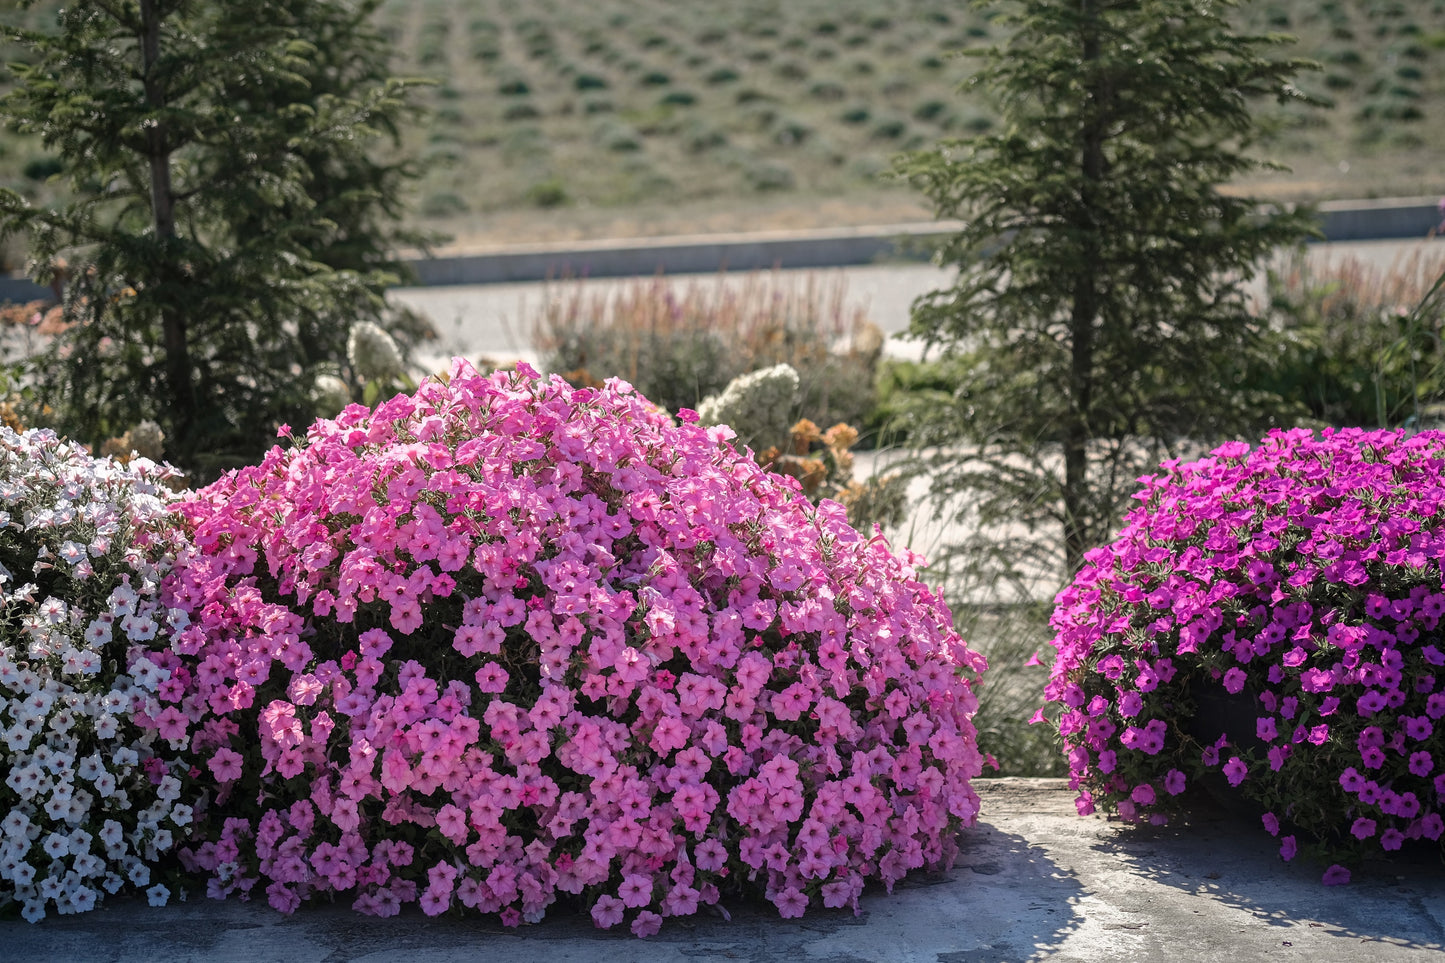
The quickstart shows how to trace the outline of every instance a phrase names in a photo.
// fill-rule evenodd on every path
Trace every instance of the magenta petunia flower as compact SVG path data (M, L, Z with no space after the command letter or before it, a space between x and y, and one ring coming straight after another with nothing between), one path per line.
M1255 446L1231 443L1194 462L1171 462L1142 480L1138 504L1112 544L1086 554L1086 564L1057 598L1053 620L1057 657L1045 696L1068 711L1056 715L1073 782L1090 803L1127 819L1154 821L1184 799L1168 790L1172 772L1189 779L1217 773L1221 784L1325 841L1324 847L1352 857L1392 849L1440 824L1445 778L1435 763L1445 751L1437 720L1445 718L1445 652L1437 642L1445 600L1445 434L1344 430L1274 432ZM1166 787L1146 804L1135 793L1141 784ZM1157 739L1145 729L1150 715L1165 728ZM1289 858L1297 846L1289 836L1280 851Z
M1244 781L1248 774L1248 767L1239 757L1233 756L1224 764L1223 771L1231 787L1237 787Z

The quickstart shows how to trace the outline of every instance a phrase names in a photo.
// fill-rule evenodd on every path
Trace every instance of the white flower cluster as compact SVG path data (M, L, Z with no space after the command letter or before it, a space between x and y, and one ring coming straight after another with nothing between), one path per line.
M748 446L760 451L770 446L786 447L794 417L800 381L797 371L787 363L741 375L732 380L721 394L705 398L698 406L699 422L705 426L728 425L736 433L738 447Z
M388 380L400 377L405 374L405 365L400 349L390 334L373 322L362 321L353 324L348 336L347 351L348 361L358 376L365 380Z
M313 384L312 396L316 407L317 414L322 417L333 417L342 411L351 401L350 389L344 380L335 375L323 373L317 376Z
M158 601L159 585L181 543L167 508L165 482L175 471L140 457L123 467L41 430L17 434L0 427L0 774L0 907L17 901L27 921L43 919L51 903L59 913L83 912L124 887L147 887L150 900L169 898L165 885L151 885L151 865L174 846L175 834L190 823L194 809L184 796L180 765L165 754L166 745L136 723L135 711L155 711L166 694L165 639L186 628L184 613L165 610Z

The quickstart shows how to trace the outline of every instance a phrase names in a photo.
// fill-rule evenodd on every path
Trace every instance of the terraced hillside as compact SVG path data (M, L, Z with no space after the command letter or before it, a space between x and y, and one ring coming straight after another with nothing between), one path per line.
M971 64L950 54L1001 39L1003 29L958 0L585 0L385 0L378 21L395 43L397 72L434 77L438 84L423 95L431 116L412 133L414 149L434 163L416 197L415 218L467 241L483 243L572 236L879 222L927 215L921 201L905 187L880 183L878 176L896 152L991 128L987 106L957 91ZM1445 193L1445 0L1255 0L1239 10L1244 27L1297 35L1294 53L1318 59L1323 69L1299 78L1301 87L1332 105L1318 110L1259 105L1281 123L1277 137L1260 151L1293 167L1267 189L1288 196L1350 197ZM51 163L30 145L7 143L0 176L38 192Z

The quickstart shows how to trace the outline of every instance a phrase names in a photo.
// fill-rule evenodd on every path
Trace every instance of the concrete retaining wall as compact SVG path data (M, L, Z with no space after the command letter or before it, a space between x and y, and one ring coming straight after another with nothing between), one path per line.
M537 281L566 277L613 277L756 270L821 268L865 264L906 256L925 257L921 243L957 228L957 224L931 223L821 231L658 238L638 240L594 242L569 246L527 245L509 251L453 254L411 263L422 284L476 284Z
M24 303L36 300L53 300L53 293L49 287L39 285L24 277L0 277L0 303Z
M616 277L779 269L802 269L863 265L891 259L925 260L930 241L959 229L957 221L801 232L607 240L567 245L524 245L505 251L448 254L410 262L422 285L482 284L538 281L567 277ZM1339 201L1320 204L1321 223L1327 242L1426 237L1439 226L1445 214L1434 197L1367 201ZM49 290L21 278L0 279L0 301L23 301L49 297Z
M611 277L780 269L800 269L862 265L893 259L925 260L932 241L961 228L960 222L928 222L878 227L760 235L658 238L624 242L602 241L568 246L531 245L509 251L449 254L411 264L423 285L474 284L538 281L564 277ZM1434 197L1369 201L1328 202L1320 205L1321 227L1329 242L1427 237L1445 216Z
M1325 239L1331 242L1385 239L1422 238L1439 231L1445 219L1445 201L1431 198L1325 202L1319 206Z

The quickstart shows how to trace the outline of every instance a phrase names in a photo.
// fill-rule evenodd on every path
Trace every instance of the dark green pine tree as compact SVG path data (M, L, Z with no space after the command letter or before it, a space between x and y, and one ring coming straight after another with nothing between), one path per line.
M1025 526L1024 546L1053 546L1046 572L1074 571L1087 550L1110 536L1141 473L1194 443L1257 432L1270 417L1270 400L1252 394L1240 376L1263 345L1261 324L1247 308L1243 285L1269 253L1300 242L1313 230L1312 216L1221 191L1221 187L1264 165L1249 154L1261 130L1253 110L1264 98L1299 98L1290 78L1307 64L1278 54L1286 38L1239 33L1227 20L1235 5L1227 0L1019 0L986 5L1006 15L1010 38L987 52L969 85L991 97L1001 121L994 132L899 158L895 170L927 194L940 216L966 223L939 251L940 263L960 268L953 287L919 298L913 309L912 332L945 352L958 380L952 404L934 414L930 441L964 452L939 461L935 492L959 494L972 523ZM1023 546L1011 545L1005 555L1018 563Z
M78 0L60 9L53 29L9 32L27 51L11 90L0 102L0 117L17 132L37 135L64 164L65 204L38 208L12 192L0 193L0 231L27 235L36 275L44 282L62 265L68 333L35 366L38 400L51 407L57 428L83 441L98 442L150 417L166 429L168 457L201 479L254 457L273 441L277 423L309 421L314 377L343 363L351 323L385 318L382 290L399 272L393 251L414 239L397 228L402 192L416 171L396 154L398 126L407 113L409 84L386 75L386 47L371 25L372 0Z

